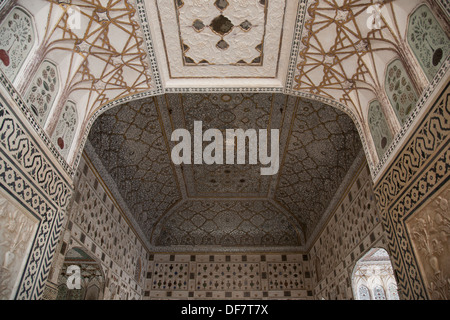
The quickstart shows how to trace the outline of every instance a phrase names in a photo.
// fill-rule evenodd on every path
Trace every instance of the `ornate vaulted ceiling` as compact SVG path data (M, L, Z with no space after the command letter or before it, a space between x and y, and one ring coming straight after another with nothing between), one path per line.
M37 45L34 64L44 58L58 62L62 90L60 101L43 129L49 134L55 131L58 117L66 100L77 101L79 119L75 144L68 159L69 175L76 168L88 136L109 181L152 245L161 247L190 245L203 246L224 244L235 247L251 244L255 247L302 246L314 233L359 150L363 148L374 179L406 130L397 119L384 90L385 72L388 63L400 56L405 63L418 64L407 46L408 16L423 0L83 0L16 0L18 4L35 14ZM168 139L175 128L192 129L193 122L202 120L206 128L279 128L281 132L281 168L276 176L259 176L259 166L174 166L169 158L172 145ZM368 105L376 99L387 119L386 127L395 134L390 151L379 158L368 126ZM418 65L407 65L417 92L423 92L430 84ZM74 28L73 11L75 7L81 13L79 26ZM22 95L27 82L16 80L14 84ZM445 6L445 1L429 1L430 6ZM230 212L239 212L231 222Z
M128 103L110 110L101 115L91 130L89 156L99 158L104 168L103 177L112 177L106 183L117 187L117 196L121 198L152 246L173 250L187 248L198 250L205 248L299 248L303 246L319 225L343 180L362 148L357 131L351 119L341 111L320 103L281 94L169 94ZM193 132L193 121L202 121L204 129L216 128L225 133L225 129L262 129L271 128L280 130L280 170L275 176L261 176L260 165L173 165L170 156L174 143L169 140L174 129L185 128Z
M320 101L346 112L356 125L373 177L379 173L389 154L379 158L370 136L368 124L368 106L374 100L379 100L391 131L403 135L402 124L397 119L384 92L385 72L387 65L396 58L401 57L410 72L416 92L423 92L430 84L425 74L416 71L421 69L407 44L408 15L424 0L217 0L104 0L38 0L34 1L16 0L19 5L37 13L35 19L39 44L36 50L36 61L45 57L59 63L63 91L54 115L60 114L64 101L71 99L86 108L79 108L79 135L75 137L76 145L67 160L74 169L77 165L88 133L95 119L104 111L116 105L137 99L168 93L236 92L283 93ZM55 129L57 117L51 117L44 129L51 134ZM446 10L445 0L428 1L429 6ZM81 14L80 25L74 27L73 12L76 8ZM17 86L23 91L26 81Z

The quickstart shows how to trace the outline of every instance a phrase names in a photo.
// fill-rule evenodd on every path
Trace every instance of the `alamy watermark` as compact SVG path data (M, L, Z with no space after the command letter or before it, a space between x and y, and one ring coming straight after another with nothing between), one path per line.
M370 15L368 19L367 20L367 27L371 30L377 30L381 28L382 24L382 16L381 14L382 4L376 4L369 6L366 11L366 13Z
M75 265L71 265L67 267L66 275L69 276L66 283L68 289L71 290L80 290L81 288L81 269L79 266Z
M215 129L208 129L203 134L203 125L201 121L194 121L193 154L193 163L198 165L203 164L209 165L216 164L220 164L234 165L237 157L237 164L247 164L248 157L248 164L255 165L259 163L265 167L260 168L261 175L274 175L278 173L279 167L279 129L270 129L270 154L268 153L269 131L266 129L262 129L258 132L254 129L249 129L245 131L242 129L226 129L225 140L221 130ZM171 138L172 142L179 142L172 150L171 156L172 160L175 165L188 164L192 164L192 137L190 132L186 129L177 129L172 134ZM206 146L203 150L203 142L211 142Z
M67 20L67 25L70 30L80 30L81 28L81 10L78 6L74 5L70 5L67 10L68 17Z

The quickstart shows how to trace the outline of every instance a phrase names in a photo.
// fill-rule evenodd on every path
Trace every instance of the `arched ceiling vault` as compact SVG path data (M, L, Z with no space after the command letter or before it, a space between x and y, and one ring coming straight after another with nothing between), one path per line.
M222 250L238 249L255 250L301 250L320 227L324 217L342 195L340 189L363 163L360 155L362 151L359 135L351 119L343 112L319 102L281 94L237 93L197 94L171 94L134 101L111 109L102 114L95 123L90 133L87 154L92 159L101 176L136 222L154 250L207 250L211 248ZM194 121L202 121L203 129L219 129L225 134L225 129L280 129L280 168L277 174L270 176L260 175L261 164L234 165L230 164L197 165L191 164L174 165L171 159L171 151L176 143L169 140L174 130L183 128L193 133Z

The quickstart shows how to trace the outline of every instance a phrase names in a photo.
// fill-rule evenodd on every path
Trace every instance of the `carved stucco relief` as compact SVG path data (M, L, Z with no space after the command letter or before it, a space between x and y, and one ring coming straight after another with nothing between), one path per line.
M450 197L450 183L447 184L440 193L434 196L434 198L407 220L406 223L422 273L425 279L426 286L430 298L434 300L446 300L450 299L450 243L449 239L450 231L450 207L449 203Z
M5 300L12 299L17 281L22 272L24 260L28 257L28 252L36 230L37 221L21 211L18 207L0 193L0 283L0 300Z

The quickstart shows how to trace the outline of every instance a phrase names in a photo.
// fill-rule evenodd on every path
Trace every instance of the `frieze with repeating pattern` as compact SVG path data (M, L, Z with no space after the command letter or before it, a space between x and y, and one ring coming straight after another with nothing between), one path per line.
M212 254L159 254L151 255L144 294L144 299L268 299L290 299L309 300L313 298L311 273L309 257L305 254L262 254L250 253L245 255L237 254Z

